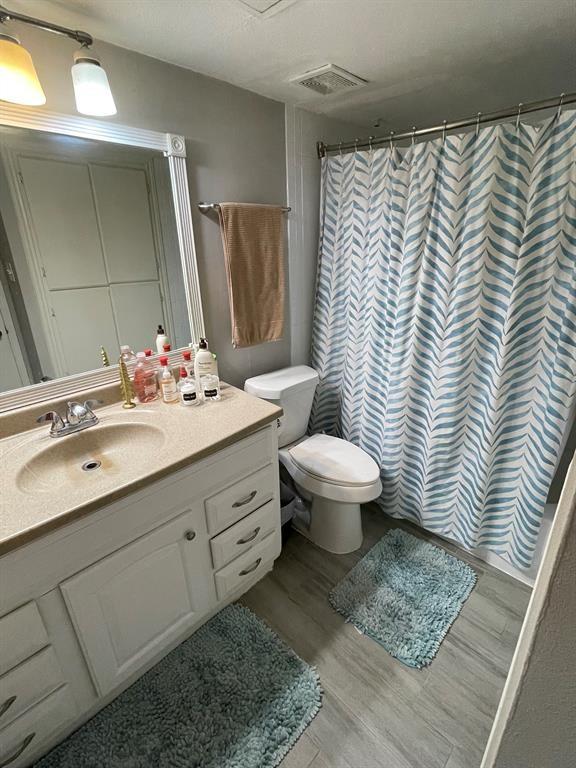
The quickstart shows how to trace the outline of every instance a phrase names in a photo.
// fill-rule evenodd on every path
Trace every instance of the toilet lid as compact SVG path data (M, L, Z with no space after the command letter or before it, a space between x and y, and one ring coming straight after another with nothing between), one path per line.
M363 450L347 441L327 435L317 434L306 439L289 449L290 456L294 462L300 469L325 481L344 486L359 486L368 485L377 481L379 477L379 468L375 461Z

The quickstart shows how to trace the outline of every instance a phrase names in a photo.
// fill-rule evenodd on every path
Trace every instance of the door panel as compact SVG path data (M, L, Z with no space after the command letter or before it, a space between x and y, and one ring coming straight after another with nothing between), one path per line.
M148 347L153 347L157 325L164 322L163 306L158 282L133 283L115 284L110 287L111 298L117 325L120 343L129 343L135 351L142 350Z
M8 318L5 319L0 306L0 392L20 387L30 383L28 380L23 377L17 363L15 351L12 347L11 342L11 335L8 329Z
M85 164L26 157L20 157L20 166L42 264L46 272L46 282L49 289L104 285L107 280L88 168Z
M74 290L52 291L50 297L63 353L65 368L65 375L96 369L101 366L100 347L103 345L110 355L111 361L119 354L117 336L108 288L86 288Z
M138 280L158 280L158 273L148 194L146 175L145 170L118 166L90 165L102 235L105 256L110 283Z
M203 616L217 603L212 576L209 544L202 509L185 513L90 567L63 583L61 587L95 682L101 694L105 694L201 621Z

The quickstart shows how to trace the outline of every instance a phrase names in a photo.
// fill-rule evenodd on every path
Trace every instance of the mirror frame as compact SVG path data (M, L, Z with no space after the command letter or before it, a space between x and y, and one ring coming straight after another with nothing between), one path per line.
M159 151L167 158L168 162L185 293L192 340L205 336L205 331L194 238L186 163L185 137L176 134L164 133L76 116L63 114L2 102L0 106L0 125L23 128ZM74 391L93 388L118 382L118 365L110 366L0 393L0 413L62 397Z

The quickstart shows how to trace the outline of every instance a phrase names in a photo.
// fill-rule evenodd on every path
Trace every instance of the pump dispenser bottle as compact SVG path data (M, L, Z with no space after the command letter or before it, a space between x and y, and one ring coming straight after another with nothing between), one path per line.
M199 348L195 355L194 366L195 377L198 382L201 376L206 375L217 375L217 367L214 357L208 348L208 344L207 339L201 337L199 344Z
M164 345L168 344L169 340L162 325L160 324L157 329L157 334L155 343L157 352L160 355L162 355L164 351Z

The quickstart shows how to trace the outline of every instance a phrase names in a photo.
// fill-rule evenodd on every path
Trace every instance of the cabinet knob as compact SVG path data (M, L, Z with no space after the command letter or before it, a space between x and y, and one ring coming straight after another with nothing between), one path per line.
M189 530L185 532L184 537L186 540L190 541L194 540L196 536L196 532L192 530Z

